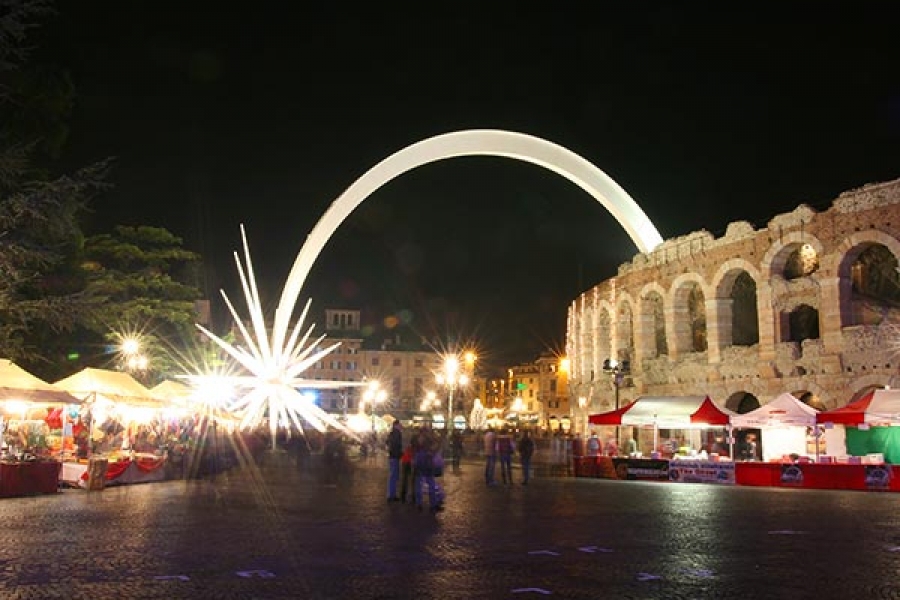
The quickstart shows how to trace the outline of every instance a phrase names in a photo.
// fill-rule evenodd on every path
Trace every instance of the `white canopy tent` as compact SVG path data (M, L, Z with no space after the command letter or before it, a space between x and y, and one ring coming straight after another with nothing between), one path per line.
M783 393L768 403L748 413L736 415L731 421L734 428L757 428L762 430L762 457L764 461L792 454L807 455L807 427L815 427L818 411L804 403L789 393Z
M193 390L190 386L178 381L172 380L166 380L148 390L155 399L182 404L188 403L193 395Z
M129 374L124 372L93 368L89 367L58 381L54 385L67 391L73 395L88 400L103 398L115 403L123 403L135 406L148 406L157 407L160 403L149 390Z
M79 404L79 399L58 386L44 381L23 369L8 359L0 359L0 400L17 400L33 402L48 403Z
M680 396L665 397L641 396L626 406L615 410L589 416L589 422L594 425L628 425L653 428L653 448L658 448L658 435L660 429L676 429L686 431L691 447L696 448L700 446L700 431L712 427L729 427L731 419L737 414L732 411L720 407L707 396Z

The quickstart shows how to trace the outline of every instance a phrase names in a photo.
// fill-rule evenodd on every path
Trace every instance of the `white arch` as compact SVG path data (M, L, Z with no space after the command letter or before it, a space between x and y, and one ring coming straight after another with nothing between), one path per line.
M408 171L431 162L459 156L485 155L507 157L541 166L565 177L586 191L603 205L624 228L641 252L647 253L663 242L660 234L644 212L623 188L601 170L585 159L561 146L530 135L500 130L465 130L435 136L403 148L377 164L359 178L336 199L312 230L297 256L284 288L276 313L274 332L285 330L296 301L307 276L315 260L336 229L362 201L386 183Z

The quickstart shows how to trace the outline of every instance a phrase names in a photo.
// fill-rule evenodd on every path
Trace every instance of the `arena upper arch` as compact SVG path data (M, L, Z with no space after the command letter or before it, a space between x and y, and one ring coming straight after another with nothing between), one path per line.
M816 211L803 203L790 212L772 217L765 227L756 230L744 220L730 224L721 238L702 230L669 240L619 266L617 275L592 287L573 301L568 313L566 352L575 368L569 377L570 395L592 399L581 416L612 408L615 386L595 368L609 358L628 358L631 369L619 390L620 404L642 395L663 396L707 395L723 404L747 392L764 404L785 392L800 392L821 407L834 408L847 404L861 390L896 384L900 352L900 179L848 191L836 198L826 210ZM589 312L595 320L602 311L608 314L613 326L584 329L579 318ZM622 322L623 301L630 307L631 324ZM623 339L623 330L634 339Z

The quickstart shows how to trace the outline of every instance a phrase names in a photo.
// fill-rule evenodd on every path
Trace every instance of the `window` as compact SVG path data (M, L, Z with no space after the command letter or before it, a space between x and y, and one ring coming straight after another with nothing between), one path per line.
M393 366L396 367L400 367L401 365L401 359L399 358L394 358L393 361Z
M401 392L401 378L394 378L392 383L393 393L393 397L399 397Z
M421 359L415 359L414 365L419 368L423 366L423 360Z
M372 358L371 362L372 366L378 366L380 365L380 361L379 357L372 357Z

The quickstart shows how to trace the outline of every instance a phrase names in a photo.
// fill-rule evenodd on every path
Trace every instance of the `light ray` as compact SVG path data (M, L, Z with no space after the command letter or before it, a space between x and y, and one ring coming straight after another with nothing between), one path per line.
M282 425L296 427L302 434L305 424L323 432L329 427L338 428L350 435L356 435L335 418L300 393L300 389L330 389L363 386L362 382L315 380L300 377L301 374L340 346L339 341L321 349L325 334L310 343L313 326L309 327L304 335L300 336L311 302L307 302L297 322L291 327L288 319L276 313L275 324L270 334L262 307L246 235L242 225L241 232L244 254L244 263L235 252L238 272L251 326L249 330L226 295L221 292L246 347L233 345L201 325L195 325L199 330L246 371L246 375L232 376L230 380L234 387L234 399L229 408L239 420L241 429L258 427L267 420L274 449L277 428Z

